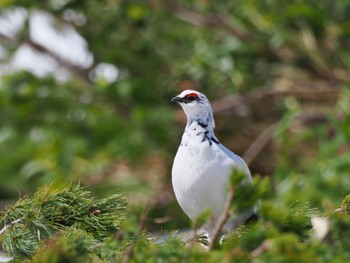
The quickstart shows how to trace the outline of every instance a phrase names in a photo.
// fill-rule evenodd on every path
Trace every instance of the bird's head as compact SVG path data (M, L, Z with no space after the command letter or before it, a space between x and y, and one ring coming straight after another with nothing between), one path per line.
M175 102L179 104L183 109L187 117L188 121L197 120L207 122L212 121L212 125L214 129L214 122L212 114L212 108L209 101L205 95L200 92L193 90L185 90L176 96L171 99L171 102Z

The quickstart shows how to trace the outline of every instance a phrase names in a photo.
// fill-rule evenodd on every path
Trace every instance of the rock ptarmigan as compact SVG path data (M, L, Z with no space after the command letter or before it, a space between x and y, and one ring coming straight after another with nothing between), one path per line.
M230 181L230 176L233 168L241 169L245 173L249 181L252 181L249 169L243 160L238 156L222 145L216 137L213 130L215 126L212 109L210 103L205 95L195 90L185 90L170 100L176 102L182 107L187 117L187 122L185 130L172 167L172 183L176 198L179 204L183 210L191 220L195 221L201 213L210 209L213 216L211 222L204 226L209 235L214 225L215 221L219 218L223 211L226 200L227 192ZM232 231L239 225L243 223L255 213L257 208L253 207L242 214L236 215L224 226L224 230L228 231Z

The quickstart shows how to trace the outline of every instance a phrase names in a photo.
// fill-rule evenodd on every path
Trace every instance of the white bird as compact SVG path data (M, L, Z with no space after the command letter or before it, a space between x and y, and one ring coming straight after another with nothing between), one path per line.
M228 188L230 183L230 176L233 168L237 168L245 173L249 181L252 181L249 169L244 161L238 156L222 145L216 137L214 133L215 126L212 109L210 103L205 95L195 90L185 90L170 100L176 102L182 107L187 117L187 124L179 147L175 157L172 169L172 183L176 198L179 204L183 210L192 221L195 221L201 213L210 209L213 216L212 221L205 228L209 234L214 226L214 222L219 218L223 211L226 200ZM257 208L253 207L241 215L233 215L233 219L224 226L224 230L231 231L255 214Z

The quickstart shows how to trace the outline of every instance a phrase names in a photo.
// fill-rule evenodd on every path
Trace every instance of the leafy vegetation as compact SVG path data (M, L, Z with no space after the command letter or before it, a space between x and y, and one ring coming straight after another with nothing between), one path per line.
M349 22L350 2L343 0L332 1L236 1L121 1L67 1L7 0L0 3L0 174L0 198L7 204L20 197L18 202L4 210L1 227L20 219L1 237L3 248L18 259L29 258L34 262L160 261L187 262L203 261L216 262L224 261L293 262L297 261L346 262L350 260L349 222L350 156L349 152L350 130L350 83ZM262 199L261 216L257 222L241 228L227 237L223 243L209 252L196 244L185 244L173 231L190 227L190 223L176 203L170 185L170 169L184 124L183 113L169 105L169 99L185 88L193 88L204 92L213 103L218 139L247 161L255 177L256 184L250 189L242 189L242 196ZM164 242L158 243L149 234L165 232L167 236ZM30 48L32 56L28 67L23 51ZM126 215L125 201L116 192L122 192L130 206ZM104 206L107 212L90 214ZM39 30L46 33L46 42L40 37ZM78 183L88 187L93 199ZM36 22L44 17L40 25L48 25L46 31ZM322 227L311 230L317 221ZM66 43L64 47L54 44L61 41Z
M58 191L48 188L41 189L31 198L27 198L19 201L8 209L3 217L3 228L0 233L0 237L5 250L15 257L14 261L49 262L114 262L119 261L132 262L165 261L184 262L196 262L201 259L210 262L230 260L250 261L254 259L264 262L295 261L307 262L311 259L315 261L326 262L331 259L335 262L342 262L350 258L349 247L350 241L347 232L350 228L350 216L344 208L349 206L349 196L344 199L339 209L335 211L327 218L321 219L323 225L315 223L317 212L306 205L294 204L288 207L276 206L273 198L267 196L266 180L256 179L253 186L264 200L259 214L260 218L256 221L238 228L235 232L228 234L208 252L192 234L184 234L168 233L164 241L144 230L142 224L136 229L125 221L125 202L118 196L113 196L96 202L79 186L72 186ZM250 192L252 186L248 184L243 184L239 191L245 194ZM255 198L251 197L249 202L256 202ZM238 211L233 206L231 211Z

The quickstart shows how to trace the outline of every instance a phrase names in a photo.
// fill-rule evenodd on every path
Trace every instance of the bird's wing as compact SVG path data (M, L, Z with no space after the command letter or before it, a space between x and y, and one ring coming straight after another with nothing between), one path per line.
M219 147L226 155L229 158L237 165L237 168L243 170L250 180L251 180L251 176L250 171L247 165L242 158L237 155L231 151L221 144L220 143Z

